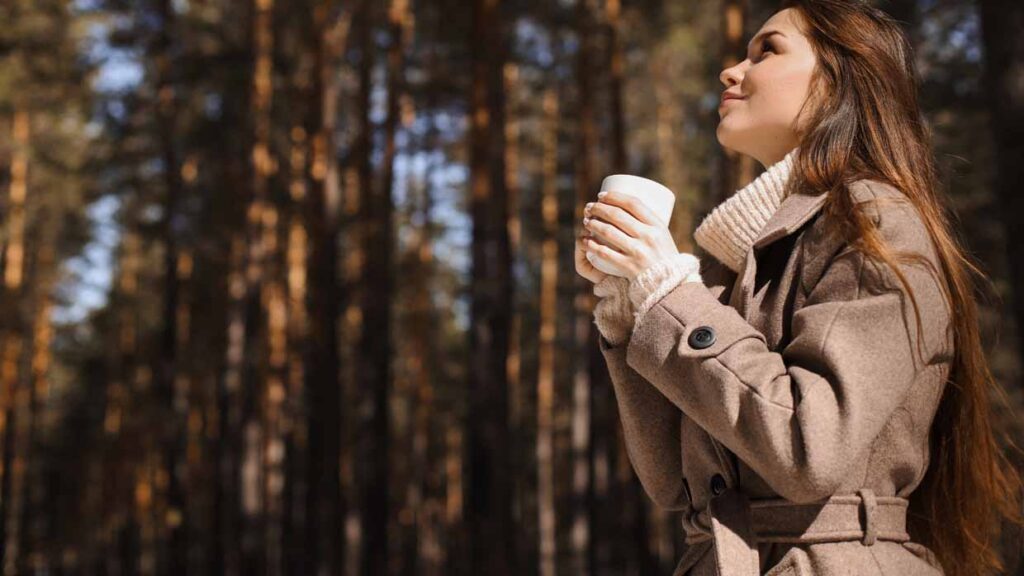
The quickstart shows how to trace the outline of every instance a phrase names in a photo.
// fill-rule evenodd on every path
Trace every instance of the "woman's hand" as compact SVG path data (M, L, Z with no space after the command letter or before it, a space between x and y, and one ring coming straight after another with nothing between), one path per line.
M589 203L585 210L584 227L597 238L585 241L584 248L599 255L627 273L630 280L654 263L679 253L668 227L644 204L634 196L608 190L596 203Z
M591 282L597 284L608 275L595 267L586 256L585 243L590 241L591 235L584 227L576 239L574 256L576 272Z

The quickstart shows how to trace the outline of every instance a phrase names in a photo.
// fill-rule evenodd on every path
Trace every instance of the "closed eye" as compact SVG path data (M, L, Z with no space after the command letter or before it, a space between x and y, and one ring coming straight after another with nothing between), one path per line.
M763 41L762 45L761 58L763 58L765 54L769 52L774 53L774 49L773 49L771 41L767 39Z

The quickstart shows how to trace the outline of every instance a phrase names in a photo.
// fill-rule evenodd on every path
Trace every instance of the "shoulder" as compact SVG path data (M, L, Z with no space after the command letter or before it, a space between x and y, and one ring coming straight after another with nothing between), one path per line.
M927 234L926 224L919 210L906 194L890 183L872 179L862 179L854 182L848 186L853 203L871 218L876 227L887 233L903 232L902 236L917 234Z
M872 288L878 287L882 292L903 292L908 290L912 293L926 324L925 331L920 334L930 351L948 353L954 346L949 331L952 324L952 312L948 298L949 284L938 248L927 218L923 215L922 209L932 213L941 212L942 206L919 206L899 189L889 183L866 179L855 182L849 188L854 202L861 204L874 223L880 240L885 244L907 284L903 285L891 267L874 258L862 256L861 288L876 293ZM942 226L942 222L934 222L934 226Z
M926 221L913 201L899 189L890 183L872 179L859 179L848 185L852 203L867 216L878 238L899 261L903 271L905 266L922 267L934 273L941 268L940 259ZM892 271L884 264L865 257L863 249L851 240L832 233L836 223L819 220L805 242L805 265L802 278L805 292L809 292L828 270L849 270L847 281L863 288L868 284L892 284ZM910 260L901 259L900 255L909 256ZM850 218L849 214L839 217Z
M938 262L938 254L935 248L931 232L921 210L907 195L890 183L872 179L862 179L854 182L848 186L852 201L869 216L880 235L880 239L892 250L917 254L934 263Z

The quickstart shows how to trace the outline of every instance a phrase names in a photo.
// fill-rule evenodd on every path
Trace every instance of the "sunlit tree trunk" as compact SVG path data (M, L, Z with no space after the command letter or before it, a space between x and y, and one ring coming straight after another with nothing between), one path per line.
M612 393L608 379L592 378L600 371L606 372L594 336L592 283L577 275L572 275L575 292L575 349L573 369L572 442L572 472L571 543L572 573L591 573L596 568L592 554L591 540L596 531L594 510L596 491L607 493L607 483L602 480L601 487L595 487L594 479L608 479L606 471L592 468L606 466L607 458L596 453L607 448L602 437L606 431L601 429L603 422L593 420L591 393L599 409L603 395ZM596 196L595 167L597 136L594 101L595 84L592 80L596 70L592 58L594 51L594 0L577 0L575 17L579 41L576 71L578 106L575 164L575 194L573 226L574 230L582 225L584 204Z
M354 89L346 82L344 92L355 92L354 103L343 107L346 125L352 126L353 134L347 161L341 165L344 187L342 197L344 220L348 223L341 232L345 248L342 257L343 283L338 297L344 329L340 333L342 395L345 399L341 407L342 428L340 473L344 515L338 519L343 522L345 538L343 571L347 574L357 574L360 568L362 483L361 468L363 444L362 422L364 393L360 379L360 363L358 347L365 324L362 312L362 293L366 285L361 281L368 259L363 238L366 232L363 183L369 184L372 172L369 160L371 139L367 117L373 53L363 47L369 42L371 20L369 16L370 4L367 0L353 6L353 47L358 46L362 56L352 80L360 85Z
M309 460L308 441L305 419L310 408L305 400L306 390L305 379L307 372L305 353L308 331L309 316L306 309L308 290L308 232L305 227L302 210L308 200L307 162L310 155L310 140L306 127L298 123L292 127L290 160L291 176L289 189L290 207L287 214L287 238L285 250L287 288L286 365L285 386L287 399L282 424L286 441L282 531L282 542L286 572L290 574L302 574L304 555L300 553L309 543L306 537L306 494L309 489L307 470Z
M229 295L229 306L227 330L226 365L222 389L219 395L220 428L218 448L219 472L218 490L215 499L218 517L216 543L213 556L214 570L229 575L236 575L240 573L239 543L240 539L240 519L238 505L240 482L240 469L239 452L241 444L242 388L244 365L245 331L244 299L246 289L244 273L245 253L244 233L236 233L231 240L227 283Z
M30 391L28 374L24 368L24 359L30 351L30 322L19 307L12 307L4 323L0 364L0 396L4 398L3 437L2 491L3 557L4 574L13 574L23 569L23 555L22 512L25 505L25 479ZM29 187L30 115L24 106L15 109L12 126L13 146L8 204L8 237L4 260L4 296L14 302L24 302L27 263L26 254L27 204Z
M16 462L14 451L15 445L19 384L24 375L21 361L24 348L25 325L19 307L15 305L22 297L25 269L25 247L26 203L28 192L29 151L30 141L30 116L23 106L14 110L11 126L12 155L11 159L9 193L7 201L7 237L3 261L3 295L8 302L4 302L5 317L0 328L0 439L2 450L0 461L0 540L3 544L3 565L6 572L8 566L15 567L18 551L17 526L11 524L11 519L16 517L21 480L19 471L13 469Z
M557 555L555 491L554 432L555 367L558 271L558 200L557 187L558 165L557 159L559 115L557 90L550 88L544 92L543 103L544 116L542 202L543 231L540 286L540 333L538 337L537 428L538 498L540 533L540 558L539 575L544 576L556 575Z
M4 283L8 292L14 292L22 287L25 270L25 234L26 220L25 209L28 187L28 170L30 123L28 112L23 108L17 108L13 114L12 131L13 152L11 166L11 176L8 206L8 238L4 256Z
M534 393L532 379L524 376L524 354L527 350L526 343L533 342L533 338L524 339L524 317L529 309L532 292L524 294L520 293L515 301L507 366L507 376L509 384L509 411L510 427L515 433L511 436L510 465L515 472L513 479L513 520L515 527L515 555L521 566L537 566L537 509L532 504L535 500L535 478L529 430L533 429L535 413L532 400ZM530 256L524 248L526 242L522 217L525 207L522 198L520 175L522 168L522 120L528 113L520 85L520 65L510 62L505 65L505 90L509 100L506 127L506 177L508 192L510 252L517 263Z
M45 504L47 481L44 471L46 465L45 452L40 450L46 429L46 415L50 382L51 345L53 338L51 314L54 302L52 292L57 275L56 258L58 235L58 221L52 207L44 207L35 214L34 225L31 283L33 288L28 308L32 320L26 336L32 340L28 356L28 377L23 385L27 395L27 405L17 421L24 423L24 449L20 455L24 463L23 475L24 481L23 505L18 523L21 537L21 557L18 561L20 572L47 571L51 559L46 556L46 525L47 517Z
M267 557L263 535L266 521L266 502L264 497L265 449L267 434L263 400L266 396L267 376L264 320L266 299L264 294L269 260L268 237L265 221L275 218L269 197L270 177L276 170L276 160L271 149L272 119L274 31L273 24L273 0L253 0L252 30L253 70L250 107L254 127L250 161L252 173L252 195L247 212L248 251L245 270L246 300L246 370L248 374L243 373L243 420L241 456L242 546L243 569L249 573L265 570Z

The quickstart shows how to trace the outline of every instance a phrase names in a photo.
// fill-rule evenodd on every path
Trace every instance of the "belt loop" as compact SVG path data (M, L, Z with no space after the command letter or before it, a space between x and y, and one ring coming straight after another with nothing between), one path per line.
M877 503L875 495L872 489L868 488L862 488L857 491L861 498L861 503L864 510L864 533L862 543L867 546L873 545L876 540L876 531L874 515Z

